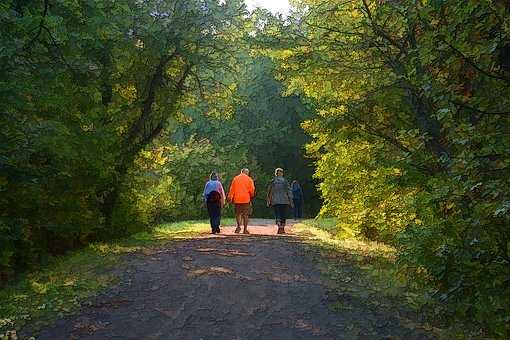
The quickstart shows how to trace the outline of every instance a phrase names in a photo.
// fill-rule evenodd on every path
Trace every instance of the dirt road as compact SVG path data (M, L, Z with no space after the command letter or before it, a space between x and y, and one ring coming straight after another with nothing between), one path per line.
M333 299L329 293L331 285L318 269L313 249L303 245L301 238L291 235L275 236L276 229L269 220L255 220L251 229L252 235L235 235L232 227L223 227L221 235L207 235L191 240L171 243L164 247L128 255L124 265L116 270L120 280L118 284L86 303L77 315L59 320L39 334L38 339L278 339L406 339L430 338L425 331L408 326L403 315L409 315L399 307L372 308L368 302L374 297L359 291L344 297L350 308L333 310L332 305L338 298Z

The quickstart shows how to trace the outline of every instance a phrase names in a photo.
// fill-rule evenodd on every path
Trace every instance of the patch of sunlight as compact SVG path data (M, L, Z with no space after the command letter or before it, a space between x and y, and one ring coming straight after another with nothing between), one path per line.
M40 283L33 279L31 280L30 281L30 285L33 291L38 294L46 294L46 293L48 289L48 284Z
M329 217L322 217L315 219L306 219L301 222L306 225L320 229L326 231L331 234L331 237L344 239L347 238L356 238L356 230L350 225L340 222L337 218Z
M65 279L63 285L65 287L74 286L76 285L76 281L77 281L75 277L69 277Z
M164 224L159 226L154 229L153 233L153 237L160 240L171 239L177 239L188 238L208 231L209 227L209 224L202 222L179 222L175 223Z
M217 266L212 266L210 267L194 269L186 274L190 277L195 277L207 275L212 275L229 274L233 273L233 270L225 267Z
M26 301L29 297L29 295L25 294L13 294L12 297L13 301L18 302Z
M92 251L104 256L106 255L113 254L120 254L134 252L140 249L140 247L138 246L129 246L120 244L96 243L95 244L91 244L89 247Z
M365 256L367 255L374 254L387 258L393 258L395 254L395 249L387 245L377 242L363 241L352 237L339 239L337 238L329 232L310 225L305 223L299 223L294 225L294 230L297 234L305 237L310 240L336 247L353 253Z

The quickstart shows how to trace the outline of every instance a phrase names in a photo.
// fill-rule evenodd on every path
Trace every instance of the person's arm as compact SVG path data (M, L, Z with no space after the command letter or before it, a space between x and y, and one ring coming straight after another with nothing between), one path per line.
M249 190L250 196L251 199L255 197L255 187L253 179L250 178L250 186Z
M225 206L226 200L224 189L221 183L222 182L218 182L219 184L219 188L221 196L221 203L222 207Z
M267 195L266 199L267 207L270 207L272 202L271 203L272 191L272 182L270 182L270 184L268 186L267 191Z
M228 197L228 201L231 202L233 201L235 183L235 179L233 179L230 185L230 187Z

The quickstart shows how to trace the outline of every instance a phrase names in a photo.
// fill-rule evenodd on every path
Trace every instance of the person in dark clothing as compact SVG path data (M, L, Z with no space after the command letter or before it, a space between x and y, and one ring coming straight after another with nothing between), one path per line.
M212 231L212 234L220 233L221 214L221 210L225 204L225 195L223 187L220 181L219 182L218 173L212 172L210 176L210 180L206 183L203 194L203 198L207 208L210 219L210 223Z
M294 180L291 185L293 201L294 209L294 219L301 219L302 217L302 209L304 200L303 197L303 192L301 187L298 181Z
M269 185L268 189L267 200L267 206L273 206L275 213L275 218L278 229L277 233L281 234L285 233L286 218L288 206L293 206L292 196L289 185L287 181L283 176L283 169L277 168L275 171L275 176Z

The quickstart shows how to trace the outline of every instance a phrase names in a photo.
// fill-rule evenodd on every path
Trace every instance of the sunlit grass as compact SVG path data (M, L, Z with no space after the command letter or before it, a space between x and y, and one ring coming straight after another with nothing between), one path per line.
M345 234L339 237L334 226L335 221L331 219L327 220L315 219L317 220L306 220L296 225L294 229L297 234L303 237L305 242L320 250L322 263L328 275L335 280L342 280L346 277L342 270L342 266L346 263L356 266L362 279L369 283L371 289L387 296L401 298L407 302L410 307L417 309L431 301L425 291L418 294L405 275L401 273L395 262L396 250L390 246L377 242L372 242L350 237Z
M344 251L363 256L374 256L388 258L392 258L395 253L395 249L387 245L376 242L363 241L354 237L354 232L346 230L340 234L335 232L336 231L335 226L336 220L332 219L318 219L314 220L305 220L295 225L293 230L299 235L306 236L306 239L313 242L317 242L324 246L329 246Z
M302 221L303 224L328 232L330 234L329 237L340 239L351 239L356 237L357 231L351 226L347 224L343 223L336 218L328 217L330 218L323 218L307 219Z
M155 247L170 241L187 239L210 232L208 221L186 221L159 225L153 231L139 233L119 241L95 243L83 249L61 257L53 259L52 263L43 269L26 275L15 284L0 289L0 336L7 330L18 329L24 324L36 322L41 324L55 316L62 316L80 307L80 302L116 282L117 278L109 274L109 269L118 264L124 254L140 251L148 247ZM225 223L231 223L230 219L225 219Z

